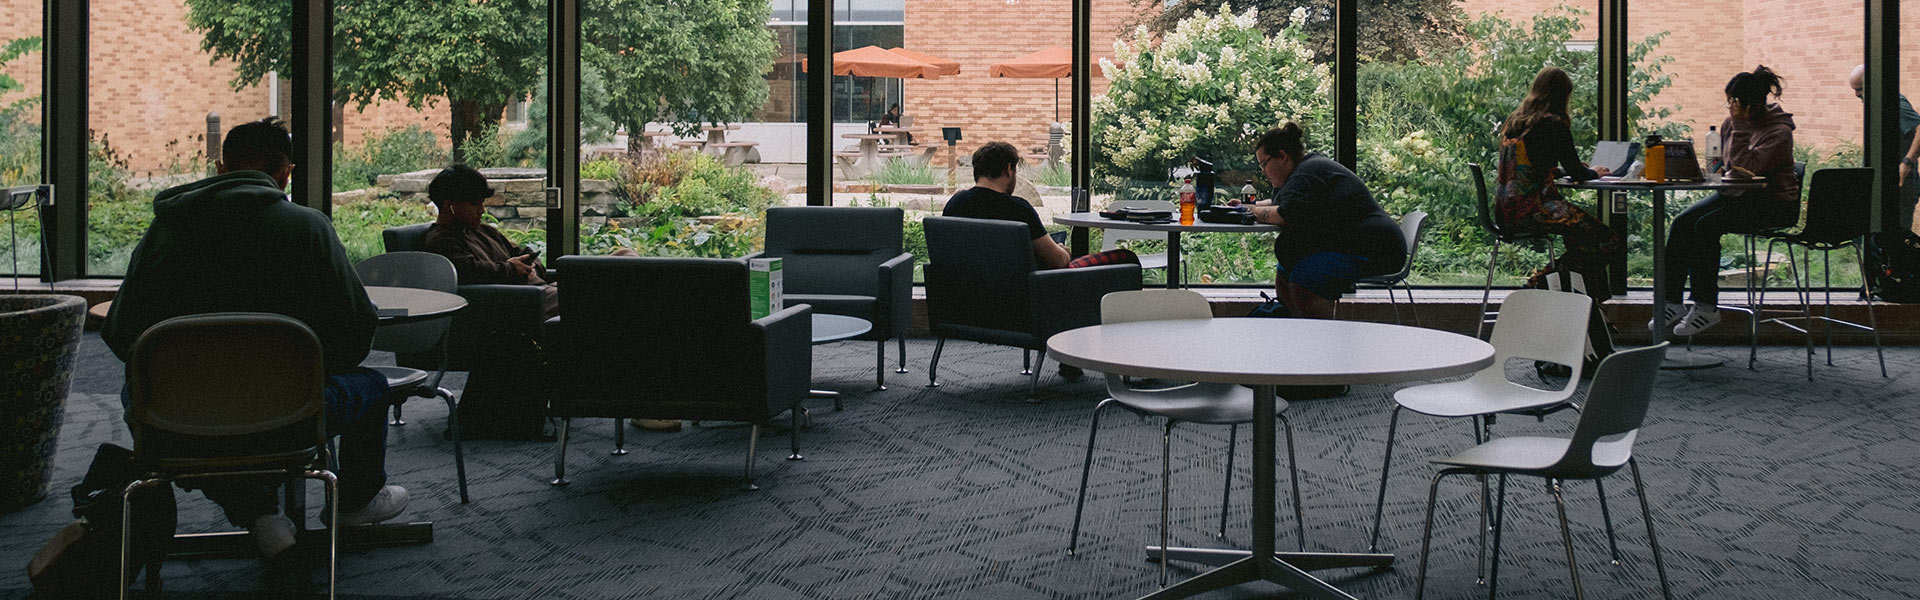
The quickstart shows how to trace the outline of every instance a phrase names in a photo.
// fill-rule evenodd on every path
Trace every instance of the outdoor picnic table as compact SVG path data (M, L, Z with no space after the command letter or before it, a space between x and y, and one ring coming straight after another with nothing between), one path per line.
M883 140L894 139L894 134L886 133L848 133L840 137L859 140L859 155L854 159L851 171L855 177L862 177L876 169L880 166L879 157L879 142Z
M924 129L917 127L889 126L881 126L876 128L876 134L891 134L895 144L904 145L909 145L914 134L920 133Z

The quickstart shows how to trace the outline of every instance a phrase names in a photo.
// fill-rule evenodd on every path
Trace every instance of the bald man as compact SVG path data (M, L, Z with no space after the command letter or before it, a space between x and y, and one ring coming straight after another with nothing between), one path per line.
M1913 230L1915 205L1920 202L1920 175L1915 174L1920 162L1920 136L1916 136L1916 130L1920 130L1920 116L1902 93L1899 97L1899 130L1902 136L1902 147L1906 150L1899 160L1897 170L1900 192L1901 209L1897 213L1905 222L1900 224L1904 229ZM1851 73L1849 83L1857 97L1864 99L1864 90L1866 82L1866 65L1859 65Z

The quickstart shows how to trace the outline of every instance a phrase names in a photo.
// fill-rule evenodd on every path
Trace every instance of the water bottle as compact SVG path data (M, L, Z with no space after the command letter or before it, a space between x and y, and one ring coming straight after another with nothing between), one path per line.
M1661 137L1657 134L1649 134L1643 143L1644 165L1644 178L1650 181L1657 182L1665 181L1665 151Z
M1241 201L1244 205L1249 206L1256 204L1258 200L1257 195L1257 191L1251 183L1246 183L1240 190Z
M1721 137L1717 130L1717 126L1710 126L1703 144L1708 165L1709 173L1717 174L1723 169L1722 145Z
M1191 177L1186 177L1179 189L1179 200L1180 222L1181 226L1190 226L1194 224L1196 204L1197 204L1196 191Z

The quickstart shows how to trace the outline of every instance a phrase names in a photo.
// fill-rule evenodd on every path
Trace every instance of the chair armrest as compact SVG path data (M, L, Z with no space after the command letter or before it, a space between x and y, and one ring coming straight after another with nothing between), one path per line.
M915 259L912 253L902 253L882 263L879 267L879 283L877 301L883 305L875 309L874 329L888 337L903 335L911 317L912 291L912 276Z
M760 353L756 358L763 373L766 396L767 419L795 406L807 397L811 375L811 357L812 310L810 305L798 304L751 322Z
M766 258L766 255L765 251L757 251L741 257L738 260L746 261L756 259Z
M1028 277L1035 334L1043 340L1057 333L1081 327L1100 324L1100 300L1109 292L1137 290L1142 288L1141 268L1136 263L1092 267L1035 271Z

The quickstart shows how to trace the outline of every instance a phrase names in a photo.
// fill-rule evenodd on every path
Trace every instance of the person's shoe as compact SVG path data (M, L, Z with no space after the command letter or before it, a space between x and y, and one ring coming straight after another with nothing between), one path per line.
M269 514L256 518L248 529L261 555L266 558L274 558L294 546L296 542L296 532L293 524L286 516L279 514Z
M1696 304L1674 328L1674 334L1680 336L1691 336L1699 333L1721 322L1720 311L1715 307L1706 307Z
M1686 305L1678 303L1661 302L1659 310L1663 311L1664 317L1663 321L1670 326L1676 324L1686 309ZM1649 332L1653 331L1655 326L1655 321L1650 319L1647 325Z
M634 418L628 420L632 426L651 431L672 432L680 431L683 426L681 420L653 419L646 419Z
M1062 364L1059 368L1059 373L1062 378L1070 381L1079 379L1085 376L1085 371L1080 367Z
M340 521L342 526L377 524L393 518L403 512L408 504L408 495L405 488L395 485L386 485L363 507L354 511L340 513Z

